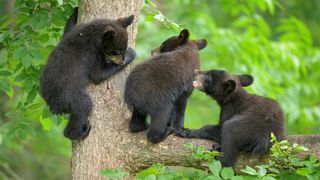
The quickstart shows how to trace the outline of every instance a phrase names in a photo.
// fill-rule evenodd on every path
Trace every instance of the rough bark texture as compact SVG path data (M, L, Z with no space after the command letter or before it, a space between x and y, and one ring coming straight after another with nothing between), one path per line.
M91 131L88 137L83 141L77 141L73 142L72 159L72 178L76 180L87 179L103 179L100 173L100 170L106 168L113 168L125 165L124 156L125 152L129 150L130 143L126 142L129 136L127 129L127 124L130 114L125 105L122 99L123 95L125 80L128 74L131 65L113 77L98 86L90 85L87 89L94 104L94 107L90 117ZM106 18L115 19L133 14L135 15L135 20L133 24L128 27L129 42L129 46L133 48L137 29L137 22L142 4L142 0L79 0L79 22L88 22L94 19L101 18Z
M184 139L171 135L164 142L154 145L147 142L145 132L133 134L128 131L128 124L131 114L127 108L123 101L123 93L125 80L128 74L130 66L107 81L98 86L89 85L88 90L94 103L94 107L90 119L92 127L89 135L84 141L73 141L72 160L72 176L74 180L91 179L105 179L100 175L100 170L106 168L113 168L120 167L127 171L134 173L143 168L147 167L156 162L161 162L167 165L173 165L202 167L200 163L196 164L191 164L187 162L187 158L191 156L191 152L183 147L183 144L191 142L197 145L202 145L211 148L212 142L204 140ZM132 48L137 30L137 18L142 4L142 0L81 0L79 3L79 15L80 22L87 22L96 18L116 18L126 16L131 14L135 14L135 24L129 27L129 43ZM312 153L320 159L320 136L288 136L289 140L302 144L310 148ZM256 158L245 155L241 155L237 164L236 169L249 165L253 165L259 162L267 160L267 157Z

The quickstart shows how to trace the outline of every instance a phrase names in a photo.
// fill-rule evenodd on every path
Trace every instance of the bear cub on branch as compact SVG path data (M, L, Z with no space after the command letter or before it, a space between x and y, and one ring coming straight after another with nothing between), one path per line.
M252 84L253 82L253 77L249 75L232 75L224 71L218 70L212 70L205 72L196 72L194 86L208 95L217 101L221 109L220 114L220 120L218 125L207 125L199 129L186 129L176 132L180 136L190 138L200 138L212 140L222 145L214 150L220 150L224 154L218 158L221 162L223 166L234 166L239 151L246 151L258 155L267 153L271 145L270 141L271 135L271 131L281 141L284 137L284 116L281 108L276 101L260 96L252 94L246 92L243 88Z
M146 120L147 115L151 115L151 122L147 137L150 142L157 143L163 140L171 133L170 126L174 129L178 129L183 128L184 115L187 101L187 99L191 94L194 86L192 86L194 70L200 68L199 50L203 49L207 44L206 40L189 40L189 31L185 29L180 32L179 36L172 37L163 42L161 46L157 49L152 51L153 56L136 66L127 78L124 96L125 101L129 106L129 108L133 108L132 118L129 125L130 132L137 132L145 130L148 128Z
M69 28L65 31L64 38L52 52L49 57L40 80L41 95L49 106L51 111L58 114L65 113L71 114L70 119L64 131L64 136L72 140L84 138L88 135L90 128L88 117L92 109L92 101L86 92L85 88L90 81L96 84L100 83L121 70L128 64L133 61L135 57L135 53L133 49L127 47L128 43L128 34L126 28L134 21L134 15L116 20L102 19L93 21L89 23L80 25L73 28L74 23L69 23L76 20L73 16L68 24Z

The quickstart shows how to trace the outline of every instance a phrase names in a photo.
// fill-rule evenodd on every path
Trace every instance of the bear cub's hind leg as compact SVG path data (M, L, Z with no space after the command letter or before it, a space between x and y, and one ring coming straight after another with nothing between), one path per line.
M139 112L138 111L135 107L132 114L131 122L130 120L129 128L130 132L140 132L145 130L148 129L148 125L146 121L146 115Z
M92 109L92 102L89 96L84 92L80 92L78 93L74 93L73 100L71 104L71 114L70 119L64 131L64 136L72 140L78 139L82 139L86 137L89 134L91 127L89 123L88 118ZM74 95L77 94L79 95Z
M176 100L173 108L171 113L170 122L170 127L175 131L183 131L184 129L184 118L187 102L188 96L187 94L183 94Z
M173 132L171 130L168 126L169 121L172 110L172 106L169 106L163 105L162 109L157 112L153 114L151 114L151 122L150 126L149 131L147 134L147 137L149 141L153 143L157 143L163 140L169 135Z

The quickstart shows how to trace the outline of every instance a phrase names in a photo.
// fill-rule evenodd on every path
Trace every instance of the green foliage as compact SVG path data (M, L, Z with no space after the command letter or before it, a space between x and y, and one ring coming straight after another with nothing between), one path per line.
M100 172L106 177L114 179L122 178L128 176L128 173L127 172L123 172L120 168L116 169L105 169Z
M295 143L291 143L286 140L280 141L282 142L277 142L275 137L272 133L272 138L271 142L275 144L271 147L271 159L265 167L269 171L267 172L272 172L278 175L277 177L286 177L286 176L298 178L315 179L320 179L320 162L315 156L311 155L306 156L303 160L300 156L296 154L303 152L307 152L308 148L302 146Z
M136 174L136 179L142 180L155 179L206 179L204 180L213 179L218 180L227 179L236 180L259 179L263 180L286 179L304 179L315 180L320 178L320 162L314 155L308 155L304 157L301 157L301 153L308 151L308 149L295 143L290 143L286 140L281 141L277 141L275 136L272 133L272 141L273 145L270 152L270 156L271 160L264 164L253 167L248 166L240 171L243 173L236 175L234 171L231 167L222 167L221 162L214 159L219 153L215 151L208 151L203 148L205 147L197 147L192 144L186 144L185 147L190 149L193 151L192 156L192 160L200 161L208 168L205 170L191 168L168 166L158 163Z
M49 177L49 173L51 179L69 178L64 169L68 169L68 163L63 163L70 155L70 142L62 138L61 134L61 130L65 123L59 124L64 120L64 116L53 116L39 94L39 78L47 58L52 49L59 42L65 22L72 12L74 6L77 5L76 0L17 0L14 8L12 12L13 16L10 14L3 16L0 20L0 100L6 102L6 106L1 106L0 123L0 134L2 141L0 148L0 169L5 169L0 175L4 179L10 178L14 173L17 178L21 172L28 171L32 171L43 163L38 158L46 159L45 162L49 164L42 168L42 171L34 174L30 173L24 178L31 179L35 179L41 177ZM54 170L56 172L53 176L49 169ZM52 164L60 164L60 167ZM47 157L50 151L50 158Z
M30 135L35 133L31 124L34 120L42 120L42 125L45 118L51 117L45 104L39 95L39 80L40 74L48 56L53 47L58 43L61 35L62 29L68 16L72 11L75 1L38 1L28 0L20 1L18 0L14 9L15 17L5 16L0 20L2 24L0 28L1 33L0 38L2 43L0 53L1 60L0 77L0 91L2 91L12 98L17 99L17 103L10 105L13 107L0 118L9 119L11 120L1 127L1 131L6 136L17 136L23 139ZM44 127L50 130L50 123L46 123ZM14 28L7 26L14 22ZM62 118L60 117L57 122L61 122ZM14 87L18 89L15 94Z
M145 0L145 3L143 5L143 9L147 11L147 14L145 18L146 21L152 21L156 20L161 22L162 24L168 28L172 28L177 31L181 30L180 26L174 22L170 20L159 11L156 5L150 0Z
M137 47L140 57L147 57L151 50L156 47L169 36L177 33L178 29L170 26L165 22L179 22L179 27L185 27L192 31L195 37L208 39L208 46L201 53L202 69L206 70L214 68L225 69L233 73L251 73L255 78L255 82L248 90L254 93L276 99L284 110L286 121L286 128L288 133L319 133L320 117L320 89L318 84L320 77L318 70L320 66L320 53L319 48L313 45L313 37L305 23L293 15L276 16L284 10L284 5L278 0L248 1L200 1L168 0L166 6L158 9L167 17L159 19L154 18L159 10L150 10L158 6L145 6L138 29L144 36L138 36ZM217 123L219 110L218 106L202 93L195 91L188 103L186 118L186 127L199 127L209 123ZM226 18L218 14L214 14L215 11L232 16ZM161 22L158 26L148 20ZM143 44L151 44L147 47Z

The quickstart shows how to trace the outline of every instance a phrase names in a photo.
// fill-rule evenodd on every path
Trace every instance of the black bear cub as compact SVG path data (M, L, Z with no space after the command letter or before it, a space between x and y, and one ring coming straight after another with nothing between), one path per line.
M280 141L284 136L284 116L281 108L277 102L268 98L248 93L242 88L253 84L253 77L249 75L233 75L221 70L211 70L206 72L196 72L195 77L194 86L208 95L217 101L221 109L220 114L220 120L218 125L207 125L197 130L187 129L176 132L179 136L190 138L202 138L212 140L220 144L219 148L215 147L216 150L220 149L223 155L218 158L224 166L232 166L235 164L239 151L245 151L260 155L268 152L271 145L270 142L271 132L273 132Z
M99 84L104 80L121 70L135 58L135 53L133 49L127 47L128 36L126 28L133 22L134 15L128 17L115 20L102 19L93 21L89 23L80 25L73 28L71 24L69 30L65 30L64 38L52 52L49 57L46 65L42 74L40 82L41 94L53 113L70 113L70 120L64 131L65 138L76 139L85 138L89 132L90 128L88 117L92 109L92 102L85 89L86 85L91 81L95 84Z
M183 128L184 115L187 99L191 94L194 86L192 86L194 70L200 68L199 50L203 49L207 44L206 40L189 40L189 31L185 29L180 32L179 36L172 37L163 42L161 46L157 49L152 51L153 56L136 66L127 78L125 91L124 95L125 101L129 106L129 108L133 108L132 118L129 125L130 132L137 132L145 130L148 128L146 120L147 115L151 115L151 122L147 137L150 142L155 143L162 141L171 133L170 126L174 129L178 129Z

